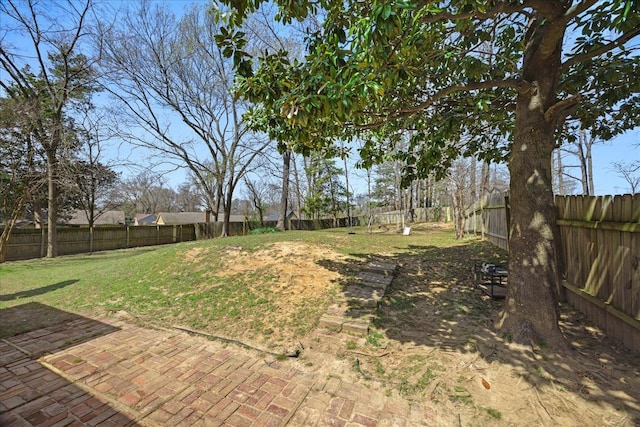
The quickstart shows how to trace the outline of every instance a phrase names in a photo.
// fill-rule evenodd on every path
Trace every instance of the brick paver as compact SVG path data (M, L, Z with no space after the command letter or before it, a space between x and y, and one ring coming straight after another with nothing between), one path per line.
M60 426L193 426L310 426L429 425L425 407L414 408L404 401L334 377L324 378L294 368L290 362L267 360L257 353L192 336L184 332L146 329L111 319L81 319L0 341L0 425L23 426L55 425Z
M345 286L340 292L338 296L340 303L329 307L326 313L321 316L318 327L339 332L344 332L354 335L366 335L369 331L369 325L375 311L385 294L386 290L393 280L393 275L397 264L372 262L365 266L361 272L356 276L357 282Z

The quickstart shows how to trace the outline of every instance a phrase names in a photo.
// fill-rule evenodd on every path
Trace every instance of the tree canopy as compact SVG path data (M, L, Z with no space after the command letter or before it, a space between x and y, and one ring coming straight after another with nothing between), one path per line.
M7 76L7 80L0 80L0 87L8 97L27 104L32 127L31 132L35 140L45 154L47 163L48 203L47 209L50 223L55 224L58 217L58 200L59 157L71 136L67 131L66 121L74 103L86 100L95 89L94 59L79 52L83 41L88 35L86 30L91 1L77 2L69 1L43 5L33 0L23 1L8 0L0 4L0 14L3 32L10 28L24 37L26 47L31 56L21 55L19 49L12 45L4 38L0 39L0 68ZM56 227L49 227L47 235L47 257L57 257ZM36 71L31 71L32 65Z
M279 17L285 23L322 12L325 17L322 28L309 32L305 60L291 60L285 51L271 52L254 59L244 50L243 31L224 28L218 39L227 55L232 56L241 75L240 93L263 108L251 109L249 116L256 126L270 131L272 137L314 147L330 141L329 135L364 136L368 142L361 150L364 160L372 163L380 160L385 151L382 141L393 140L400 130L412 129L411 145L396 154L410 164L407 173L419 173L437 168L442 172L459 155L479 154L481 158L502 160L507 157L513 133L516 94L520 91L535 90L535 83L522 76L522 63L526 37L532 30L532 22L551 28L541 49L547 49L556 42L563 43L561 72L558 76L557 106L548 113L561 120L570 113L604 140L638 125L638 58L626 43L639 34L638 5L631 1L592 1L571 6L571 2L494 2L454 1L449 3L398 1L359 2L323 1L278 2L281 9ZM247 14L257 9L262 1L224 1L232 8L217 15L231 26L239 25ZM551 26L549 17L564 9Z
M557 299L562 297L561 266L557 265L556 248L558 233L552 187L551 154L560 142L560 130L567 117L576 118L599 137L608 138L638 124L639 62L635 41L640 33L640 5L633 0L579 1L556 0L415 2L406 0L383 0L370 2L323 0L277 1L280 21L287 24L314 14L321 17L322 27L309 30L305 60L290 60L285 52L268 52L255 59L244 50L244 34L240 26L247 16L266 2L258 0L222 0L228 8L218 8L215 15L226 24L217 40L243 77L237 82L240 94L260 106L247 114L256 126L296 147L323 148L335 137L359 137L365 140L361 153L367 164L380 162L392 151L405 163L405 180L434 173L442 177L459 155L476 155L481 159L507 160L511 175L510 284L501 326L517 342L543 341L562 348L564 341L557 325ZM390 150L405 130L411 130L411 139L404 149Z

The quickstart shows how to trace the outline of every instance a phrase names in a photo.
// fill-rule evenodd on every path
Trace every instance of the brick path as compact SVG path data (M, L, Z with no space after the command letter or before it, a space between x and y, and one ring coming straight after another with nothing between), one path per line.
M325 314L320 319L319 323L320 327L336 331L359 335L367 335L370 323L379 304L385 294L387 288L392 282L397 265L393 263L370 262L357 276L355 282L344 287L338 294L338 303L330 306Z
M371 390L362 385L343 381L335 377L320 377L297 368L292 361L272 361L255 352L189 335L183 332L146 329L111 319L95 320L83 318L40 330L0 341L0 426L123 426L127 425L160 426L397 426L432 425L429 408Z

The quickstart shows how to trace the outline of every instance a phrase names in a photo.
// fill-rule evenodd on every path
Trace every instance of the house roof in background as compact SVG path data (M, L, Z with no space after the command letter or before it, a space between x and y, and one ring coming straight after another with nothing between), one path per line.
M206 219L206 215L205 212L159 212L157 215L157 223L168 225L179 224L187 224L204 223Z
M242 223L246 220L246 216L244 215L239 215L231 214L229 220L229 222L237 222ZM218 222L222 222L223 218L223 215L219 215L218 220Z
M206 212L159 212L157 215L157 223L166 225L181 224L187 224L202 223L206 222ZM233 223L243 223L247 218L243 215L239 215L231 214L229 220ZM222 222L223 215L219 213L218 222ZM213 214L209 219L213 222Z
M155 224L157 220L157 215L155 214L142 213L138 214L135 214L135 218L134 219L135 225L150 225Z
M103 225L121 225L125 224L125 215L124 211L114 210L110 210L96 215L98 215L94 222L94 226ZM82 210L77 210L72 212L71 213L71 218L65 223L69 225L88 225L88 222L86 212Z
M277 211L276 213L272 213L268 215L263 219L266 221L278 221L279 217L279 213ZM290 211L287 216L287 219L296 219L297 217L294 211Z

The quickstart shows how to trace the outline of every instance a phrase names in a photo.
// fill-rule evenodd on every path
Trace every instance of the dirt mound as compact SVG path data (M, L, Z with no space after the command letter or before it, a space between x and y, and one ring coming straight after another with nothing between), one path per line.
M313 246L298 242L278 242L266 248L255 251L246 251L239 248L228 249L223 261L223 266L215 273L220 276L232 276L238 274L261 274L269 277L274 285L273 290L288 297L288 301L293 303L303 298L315 298L326 294L328 287L340 280L341 274L322 266L319 261L331 261L344 260L348 257L341 255L327 247Z

